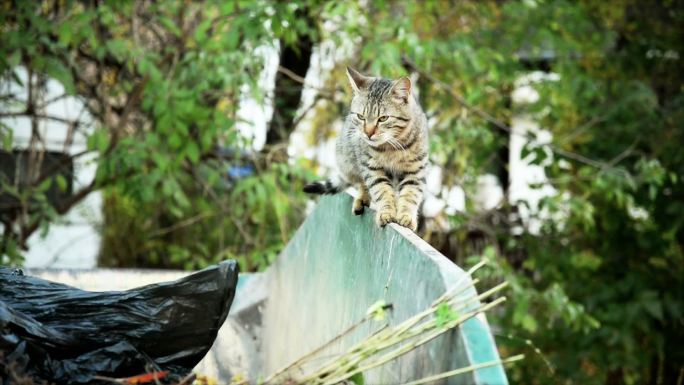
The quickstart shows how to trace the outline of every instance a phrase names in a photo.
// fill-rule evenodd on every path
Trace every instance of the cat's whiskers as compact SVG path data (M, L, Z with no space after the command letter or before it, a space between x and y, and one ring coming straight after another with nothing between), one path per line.
M402 152L406 152L406 149L401 142L397 139L391 136L387 135L385 138L387 142L391 145L397 150L401 151Z
M396 150L400 150L400 148L396 146L398 145L390 138L388 138L386 139L386 143L387 143Z
M386 138L386 143L387 143L396 150L400 150L400 149L393 140L390 139L392 138Z

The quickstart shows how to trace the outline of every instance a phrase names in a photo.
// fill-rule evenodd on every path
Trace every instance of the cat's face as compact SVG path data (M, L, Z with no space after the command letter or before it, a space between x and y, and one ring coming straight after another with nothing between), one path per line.
M373 77L367 77L348 67L347 72L353 91L353 96L350 111L350 120L354 129L358 130L362 139L369 145L373 147L380 147L387 145L401 149L401 138L405 137L411 120L410 103L415 103L411 94L411 80L405 77L395 80Z

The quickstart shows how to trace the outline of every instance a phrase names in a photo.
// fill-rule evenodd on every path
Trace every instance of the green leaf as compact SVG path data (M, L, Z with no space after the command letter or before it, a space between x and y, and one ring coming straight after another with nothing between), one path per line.
M75 95L76 91L74 83L72 74L69 68L63 63L56 58L48 57L45 62L45 70L48 75L53 78L57 80L61 83L65 90L68 95Z
M66 179L63 175L59 174L55 177L55 178L58 187L61 192L66 192L68 187L68 184Z
M442 327L448 322L456 320L458 317L458 313L446 302L441 302L438 306L435 312L436 321L437 327Z
M181 31L180 29L173 20L167 17L163 16L159 18L159 20L163 25L165 27L175 36L177 37L181 35Z
M12 69L16 67L19 63L21 59L21 52L20 50L16 50L8 57L7 61L8 65L8 69Z
M363 385L365 384L364 380L363 373L359 372L350 377L349 380L350 381L354 384L357 385Z
M2 139L2 146L5 151L9 152L12 150L13 144L13 130L2 129L4 130L0 130L0 136ZM4 126L4 124L1 125Z
M199 160L200 156L199 149L196 142L192 141L187 144L186 151L188 157L192 163L197 163Z
M668 264L666 259L658 257L652 257L648 259L649 262L652 266L660 268L666 268Z
M529 314L524 314L521 320L521 326L526 330L530 332L534 332L537 330L538 326L537 322L533 316Z
M206 33L208 29L211 25L213 20L209 19L204 21L196 28L194 35L195 40L200 44L204 43L207 38L207 34Z
M46 220L40 220L39 227L39 234L41 238L45 238L47 235L49 231L50 226L50 222Z
M168 141L169 145L173 150L178 149L181 147L183 142L181 137L177 132L173 132L169 137Z
M87 145L89 150L95 150L101 152L99 153L103 153L107 150L109 143L109 139L105 130L101 129L97 129L88 137L87 141Z
M654 299L644 303L644 305L648 312L652 316L659 321L663 321L663 308L661 304L658 299Z
M224 37L224 38L226 49L234 49L238 47L239 40L240 36L240 31L236 28L231 28Z
M118 60L123 61L129 51L130 51L126 44L125 40L113 39L106 42L106 47L109 52Z
M221 6L221 12L223 16L230 15L233 11L235 6L234 2L230 1L226 1L228 2L223 2Z

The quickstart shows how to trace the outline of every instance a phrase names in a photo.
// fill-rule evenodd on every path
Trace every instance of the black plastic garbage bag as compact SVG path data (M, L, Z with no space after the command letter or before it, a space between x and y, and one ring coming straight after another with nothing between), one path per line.
M15 369L34 377L58 384L96 384L101 382L93 379L94 375L119 378L138 375L150 370L165 370L170 372L170 380L186 375L204 356L213 344L219 329L225 320L234 297L237 283L238 267L234 261L227 261L176 281L150 285L126 291L102 292L90 292L33 277L25 276L16 270L0 269L0 349L6 362L14 362ZM3 385L9 384L10 379L4 378ZM0 379L4 370L0 366Z

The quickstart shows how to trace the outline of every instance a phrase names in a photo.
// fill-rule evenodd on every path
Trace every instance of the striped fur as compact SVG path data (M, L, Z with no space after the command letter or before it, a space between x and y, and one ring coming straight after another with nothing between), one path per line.
M376 211L376 221L381 227L392 221L416 231L418 220L418 211L423 199L428 158L427 118L411 92L411 81L407 77L394 80L365 76L348 67L347 72L353 91L350 111L346 118L343 130L336 141L336 154L338 167L344 182L336 185L330 181L307 186L308 191L318 193L331 193L341 189L334 186L352 185L358 188L359 194L353 204L352 211L357 215L362 213L364 207L372 204Z

